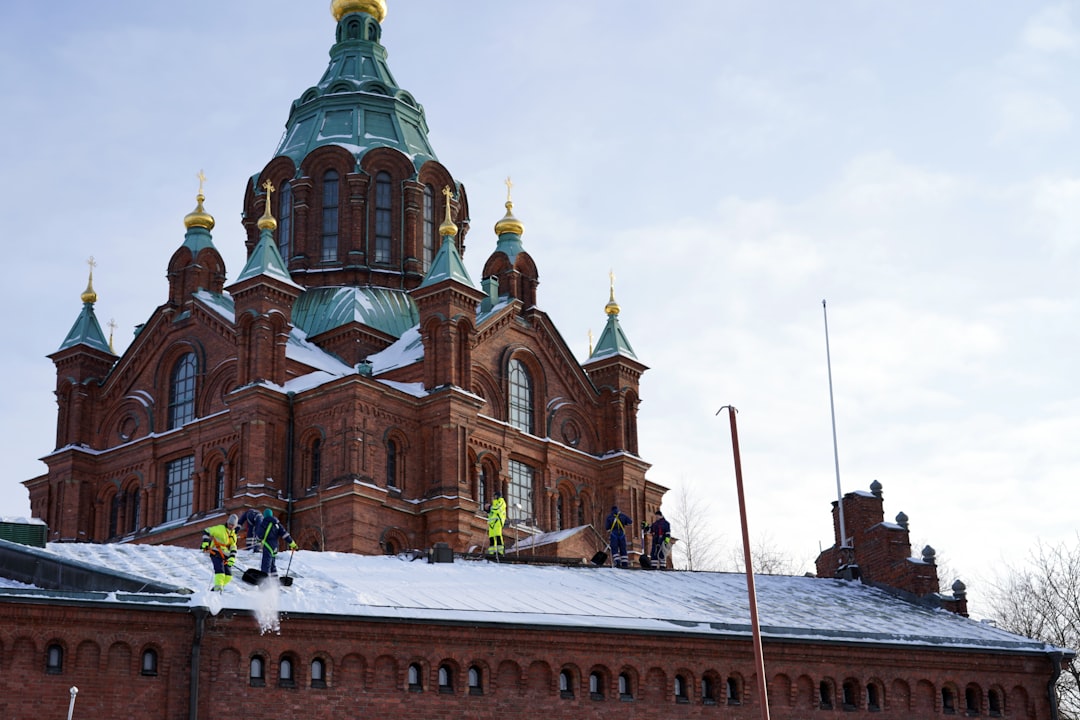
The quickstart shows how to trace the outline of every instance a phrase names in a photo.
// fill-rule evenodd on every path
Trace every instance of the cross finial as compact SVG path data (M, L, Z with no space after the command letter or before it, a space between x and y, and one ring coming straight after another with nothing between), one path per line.
M591 329L589 329L588 332L589 355L591 356L593 352L593 333Z
M611 299L614 300L614 293L615 275L613 270L609 270L610 295Z
M453 193L449 185L443 187L442 193L445 197L445 211L444 220L439 229L440 236L444 237L451 236L456 236L458 229L451 219L451 200Z
M203 196L204 192L204 184L206 181L206 177L201 169L197 175L198 180L199 178L199 187L198 194Z
M268 178L262 185L268 196L268 202L269 200L269 195L275 191L276 189Z
M91 275L93 271L97 264L94 257L90 256L87 261L90 270Z
M512 201L511 193L513 185L511 178L508 176L505 181L507 188L507 201L510 202Z

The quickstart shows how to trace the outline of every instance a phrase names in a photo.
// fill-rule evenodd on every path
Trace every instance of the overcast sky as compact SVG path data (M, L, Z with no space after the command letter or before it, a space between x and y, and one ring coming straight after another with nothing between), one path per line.
M845 492L883 483L888 521L904 510L917 545L930 543L976 595L1003 560L1021 560L1037 541L1075 540L1080 472L1080 405L1075 370L1080 319L1080 166L1075 69L1080 58L1080 3L684 0L663 5L649 1L390 0L383 38L396 80L425 106L435 154L467 188L472 216L465 262L475 281L494 244L509 174L525 246L540 268L539 302L581 361L603 326L609 270L614 270L621 322L647 372L641 381L640 449L655 483L686 486L710 501L717 531L729 546L740 538L729 428L720 406L736 405L751 532L806 562L833 542L829 506L836 496L822 304L828 302L841 483ZM204 170L208 210L218 219L213 238L233 280L245 262L240 214L246 180L272 157L292 101L322 76L335 32L327 2L294 0L35 2L0 3L3 243L9 258L0 296L10 327L2 407L0 515L26 515L30 506L21 481L42 473L55 440L54 353L80 311L89 255L96 257L97 314L103 325L115 319L117 352L167 295L165 272Z

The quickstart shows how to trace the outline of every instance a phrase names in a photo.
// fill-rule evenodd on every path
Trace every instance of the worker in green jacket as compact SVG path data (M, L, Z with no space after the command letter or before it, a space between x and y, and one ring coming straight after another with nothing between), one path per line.
M212 590L221 592L231 580L231 569L235 562L237 547L237 533L238 517L233 514L228 517L226 524L212 526L205 529L203 534L201 546L202 551L209 554L213 565L214 575Z

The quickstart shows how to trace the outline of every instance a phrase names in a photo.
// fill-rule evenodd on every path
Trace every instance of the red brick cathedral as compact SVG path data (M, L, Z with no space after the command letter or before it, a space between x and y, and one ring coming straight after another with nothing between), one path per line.
M336 39L325 75L292 102L283 139L273 156L246 184L243 212L248 262L230 279L211 234L215 221L205 208L202 187L168 264L162 303L151 312L122 356L115 353L95 317L92 273L80 315L56 353L57 447L45 459L48 473L26 481L33 515L47 522L50 541L193 543L210 517L269 506L285 519L303 548L378 554L445 543L458 552L487 546L486 504L497 490L506 496L511 524L530 534L595 527L616 502L639 522L659 507L664 488L644 478L649 465L639 455L636 421L642 365L624 334L612 290L605 329L585 362L578 361L538 301L539 270L526 249L508 188L505 216L481 242L489 251L478 288L462 264L470 218L465 186L435 157L421 105L394 81L381 40L385 3L335 0Z

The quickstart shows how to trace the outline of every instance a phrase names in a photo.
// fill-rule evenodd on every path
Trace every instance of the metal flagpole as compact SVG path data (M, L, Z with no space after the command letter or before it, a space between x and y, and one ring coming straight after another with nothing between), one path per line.
M72 720L74 706L78 689L75 685L70 688L70 699L69 708L67 716L67 720Z
M717 416L723 409L728 408L732 442L739 510L741 523L744 560L747 582L753 641L758 678L759 702L763 720L770 720L767 687L758 615L747 518L743 488L740 456L735 415L737 411L733 406L727 405L716 412Z
M830 405L834 455L834 464L835 468L841 542L841 549L849 546L846 530L838 457L838 451L832 376L831 369L831 357L829 345L826 302L824 298L822 301L824 321Z

